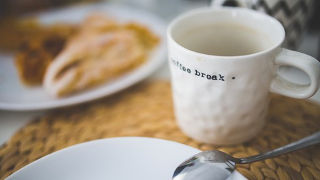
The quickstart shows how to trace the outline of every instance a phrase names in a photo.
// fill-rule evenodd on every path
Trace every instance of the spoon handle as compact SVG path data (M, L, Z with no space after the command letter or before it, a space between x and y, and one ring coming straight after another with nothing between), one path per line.
M271 158L290 152L297 150L316 144L320 143L320 131L318 132L313 134L309 136L297 141L281 147L268 152L253 156L245 158L239 158L237 162L237 163L242 164L250 163L253 162L257 161Z

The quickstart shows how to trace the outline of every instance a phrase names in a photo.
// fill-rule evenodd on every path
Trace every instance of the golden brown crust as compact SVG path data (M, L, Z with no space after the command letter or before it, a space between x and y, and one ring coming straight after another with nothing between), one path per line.
M62 50L67 39L75 30L73 26L67 25L54 25L49 27L42 27L42 30L38 29L37 28L38 34L33 34L30 38L25 38L20 42L19 47L16 54L15 60L15 64L17 68L20 79L24 84L29 86L42 84L43 78L47 67L56 56Z
M46 35L42 37L37 36L32 40L28 40L22 43L16 55L15 60L15 64L17 68L19 75L21 81L26 85L32 86L33 85L38 85L42 83L45 72L47 67L55 57L62 49L67 38L57 34L49 34L51 35Z

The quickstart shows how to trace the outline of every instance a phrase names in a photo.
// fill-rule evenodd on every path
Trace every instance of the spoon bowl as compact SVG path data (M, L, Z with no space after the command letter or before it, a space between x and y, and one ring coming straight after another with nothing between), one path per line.
M300 140L284 146L268 152L249 157L243 158L236 158L229 155L223 152L215 150L211 151L207 151L201 152L195 155L178 166L174 172L172 179L173 180L226 180L231 174L235 169L236 164L244 164L258 161L278 156L287 153L310 146L316 144L320 143L320 131L310 136L304 138Z
M212 180L212 177L215 177L217 179L227 179L230 175L235 169L235 161L236 159L229 155L225 153L220 151L215 150L213 151L207 151L201 152L192 157L181 164L175 171L173 176L173 180L193 180L197 179L201 176L201 180Z

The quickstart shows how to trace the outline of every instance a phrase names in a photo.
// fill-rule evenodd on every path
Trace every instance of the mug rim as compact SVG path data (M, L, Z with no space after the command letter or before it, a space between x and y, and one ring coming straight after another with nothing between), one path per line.
M177 47L189 53L194 54L200 56L208 57L212 58L229 59L248 58L265 54L270 52L276 49L281 46L285 38L285 31L283 25L276 19L275 18L261 12L253 10L247 8L237 7L206 7L202 8L198 8L187 12L180 15L170 22L170 23L167 29L167 34L168 42L171 40L174 44ZM223 11L227 12L238 11L246 12L247 13L252 15L250 16L259 16L263 18L267 19L275 24L279 27L280 27L281 38L271 46L263 50L254 53L242 55L232 56L227 56L213 55L197 52L189 49L183 46L176 41L172 36L172 30L177 23L182 20L203 12L211 12L213 11Z

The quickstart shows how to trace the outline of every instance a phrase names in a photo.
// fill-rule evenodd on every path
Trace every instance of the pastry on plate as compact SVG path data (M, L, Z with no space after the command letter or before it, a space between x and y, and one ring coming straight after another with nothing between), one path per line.
M145 62L148 56L156 44L158 43L159 39L146 28L139 24L135 23L130 23L122 24L101 15L94 15L87 18L84 23L80 26L79 32L69 39L65 47L50 64L47 69L43 83L46 91L50 94L57 97L64 96L96 86L111 80L137 67Z

